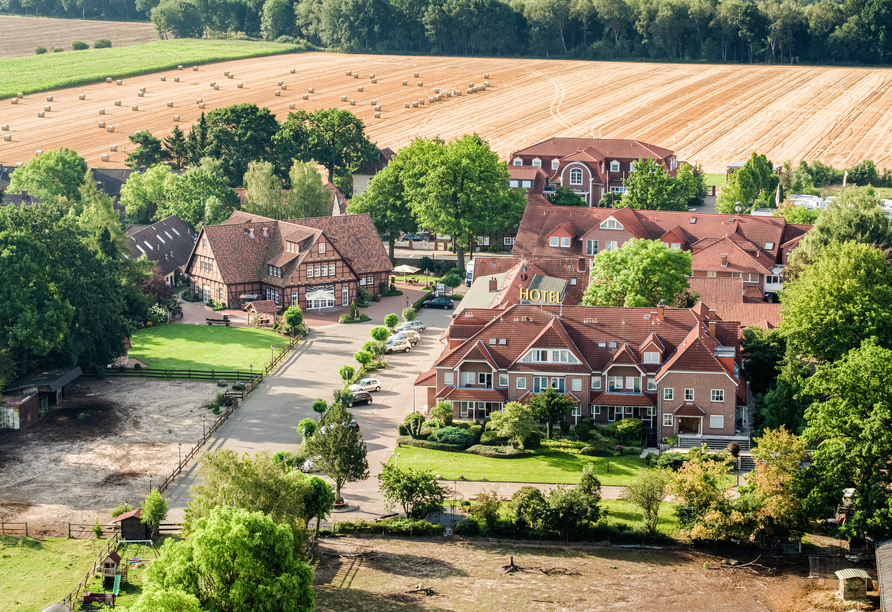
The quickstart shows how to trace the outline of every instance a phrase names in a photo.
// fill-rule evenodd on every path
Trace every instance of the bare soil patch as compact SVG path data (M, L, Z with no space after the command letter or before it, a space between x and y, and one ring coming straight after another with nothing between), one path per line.
M111 40L114 47L141 44L158 40L158 36L151 22L122 22L44 18L3 15L0 19L0 57L14 57L34 54L36 46L43 46L50 50L55 47L63 48L67 52L73 52L70 44L74 41L83 41L91 46L96 39L105 38Z
M188 130L201 113L196 101L201 98L206 111L248 101L269 108L282 121L291 109L347 108L361 118L378 146L402 147L418 136L452 138L475 132L486 138L501 156L550 137L633 138L675 150L683 160L701 163L707 172L723 173L729 162L746 158L755 150L775 161L817 159L843 168L869 157L881 168L892 168L892 72L886 69L785 66L701 65L466 58L347 55L328 53L300 53L201 65L198 72L174 70L124 79L122 86L103 83L55 91L51 111L37 118L46 103L44 94L27 95L14 106L5 101L4 122L10 125L11 142L0 142L0 160L8 164L27 161L36 151L68 146L83 155L91 167L123 168L127 154L135 150L127 135L146 129L158 137L167 136L179 115L181 129ZM430 103L436 87L442 93L458 89L463 95ZM465 94L469 84L481 85L486 74L491 86L484 92ZM610 90L610 104L604 104L605 90ZM371 100L382 107L379 119ZM348 70L359 74L360 79L345 75ZM137 96L140 87L147 88L143 98Z
M808 580L808 558L759 558L759 564L745 568L705 569L704 562L715 568L721 565L724 557L692 550L640 550L634 549L553 547L503 543L407 539L373 538L325 538L320 544L315 580L317 610L337 612L348 609L371 611L403 610L468 611L540 610L547 611L635 610L656 612L727 611L815 612L837 610L833 592L836 582ZM511 554L521 571L507 573L503 570ZM753 561L757 555L748 555L739 562Z
M100 524L108 524L110 509L126 500L136 507L146 496L151 474L155 484L160 483L178 463L178 442L183 444L183 455L203 435L202 415L206 416L208 426L215 417L202 406L214 398L218 388L213 383L175 382L111 379L100 381L83 379L72 383L69 396L58 409L49 411L43 420L23 431L0 430L0 520L29 523L29 533L55 536L67 534L67 523L92 523L98 516Z

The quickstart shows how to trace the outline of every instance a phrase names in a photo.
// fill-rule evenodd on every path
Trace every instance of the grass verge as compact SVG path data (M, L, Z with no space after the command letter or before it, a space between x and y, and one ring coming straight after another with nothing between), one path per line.
M612 500L603 500L600 505L608 511L607 522L616 526L625 525L620 529L641 529L643 524L643 515L642 510L629 502ZM662 502L658 513L659 519L657 527L658 532L668 537L678 537L679 525L674 510L680 504L673 502Z
M489 458L471 454L446 452L414 447L403 446L399 450L399 467L409 467L431 471L447 480L456 480L461 475L467 480L479 481L483 477L490 481L566 484L577 484L583 465L590 463L594 464L596 474L603 485L625 485L637 478L638 471L644 467L644 461L637 456L626 456L605 458L591 457L549 449L538 449L533 456L511 459Z
M0 535L0 611L36 612L68 595L84 576L104 543L104 540L85 540L49 538L41 540Z
M300 46L275 43L228 40L175 39L138 45L10 58L4 61L4 77L0 83L0 99L14 96L17 92L28 93L39 92L103 81L106 77L121 78L175 68L179 65L189 66L213 62L301 51Z
M712 185L721 186L725 185L727 181L727 173L722 173L718 174L706 173L705 176L705 183L707 187Z
M288 338L263 329L182 324L167 324L139 330L131 337L132 348L128 356L145 363L151 368L182 369L196 369L249 370L252 364L254 371L259 371L271 361L271 344L277 354L288 344Z

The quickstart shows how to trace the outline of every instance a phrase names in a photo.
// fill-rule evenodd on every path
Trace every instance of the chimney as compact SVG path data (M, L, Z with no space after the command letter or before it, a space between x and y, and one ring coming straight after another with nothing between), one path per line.
M489 279L489 291L492 292L498 291L498 283L496 278L494 277L493 277Z
M657 320L659 321L663 321L664 319L664 312L665 308L661 301L657 308Z
M582 257L580 257L578 261L578 271L581 272L585 272L586 270L586 259Z
M728 254L723 253L722 255L721 253L721 266L723 267L727 267L728 263Z
M708 325L709 327L709 335L714 341L716 337L716 321L714 320L710 320Z

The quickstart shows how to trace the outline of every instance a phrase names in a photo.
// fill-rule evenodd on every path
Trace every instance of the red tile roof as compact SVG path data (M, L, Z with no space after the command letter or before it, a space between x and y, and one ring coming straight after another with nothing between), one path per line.
M457 387L445 387L437 392L437 398L442 400L471 401L505 402L506 398L501 391L496 389L476 388L467 387L463 388Z
M436 370L432 368L420 374L419 375L414 382L414 386L436 386Z
M509 157L525 156L563 157L574 154L578 151L583 151L592 156L601 159L608 157L615 157L634 160L641 159L661 159L673 155L673 152L667 149L635 140L610 139L572 138L560 138L554 137L513 153Z
M694 252L692 258L692 269L696 271L721 270L734 273L771 274L771 269L776 262L762 251L745 251L739 242L727 236L713 242L711 245ZM726 256L727 265L721 265Z
M322 230L344 257L350 260L350 264L360 275L368 273L391 271L393 266L369 214L335 216L333 217L321 217L289 220L290 223Z
M692 403L684 403L672 412L677 416L705 416L706 412L701 408L697 405Z
M741 327L756 326L766 328L777 327L783 319L782 310L782 305L778 303L769 303L743 296L747 285L739 278L711 278L696 276L689 279L691 291L700 294L700 302L717 311L718 316L725 321L738 321Z
M132 510L122 514L112 519L112 522L119 522L125 519L133 517L137 518L141 518L141 506Z
M279 307L273 300L257 300L250 303L250 309L256 313L278 313Z
M522 180L536 180L540 175L543 179L547 177L547 173L540 167L526 166L516 166L510 165L508 166L510 178Z
M633 394L611 393L596 391L592 391L590 401L593 404L631 406L650 407L655 405L654 400L646 394Z

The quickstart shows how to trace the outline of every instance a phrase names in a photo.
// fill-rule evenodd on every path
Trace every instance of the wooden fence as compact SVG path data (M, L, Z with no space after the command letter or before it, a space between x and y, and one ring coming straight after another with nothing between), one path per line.
M96 537L94 533L95 524L76 524L68 523L68 538ZM119 525L115 524L98 526L102 529L102 535L99 537L106 537L110 533L116 533L119 529Z
M287 354L289 352L298 344L301 337L297 336L292 338L289 342L271 362L265 368L265 374L268 375L278 366Z
M82 593L87 585L93 580L97 570L108 554L117 549L118 533L116 532L106 543L95 559L92 566L83 579L75 588L75 589L60 602L66 605L72 610L77 609Z
M28 537L28 526L27 522L21 523L8 523L0 522L0 535L17 535L24 533L24 537Z
M178 534L182 531L183 525L182 523L160 523L158 527L158 535L171 534Z
M225 380L230 381L248 381L259 375L261 371L221 370L164 369L156 368L109 368L105 370L106 375L111 376L135 378L145 378L169 380L186 380L209 381Z

